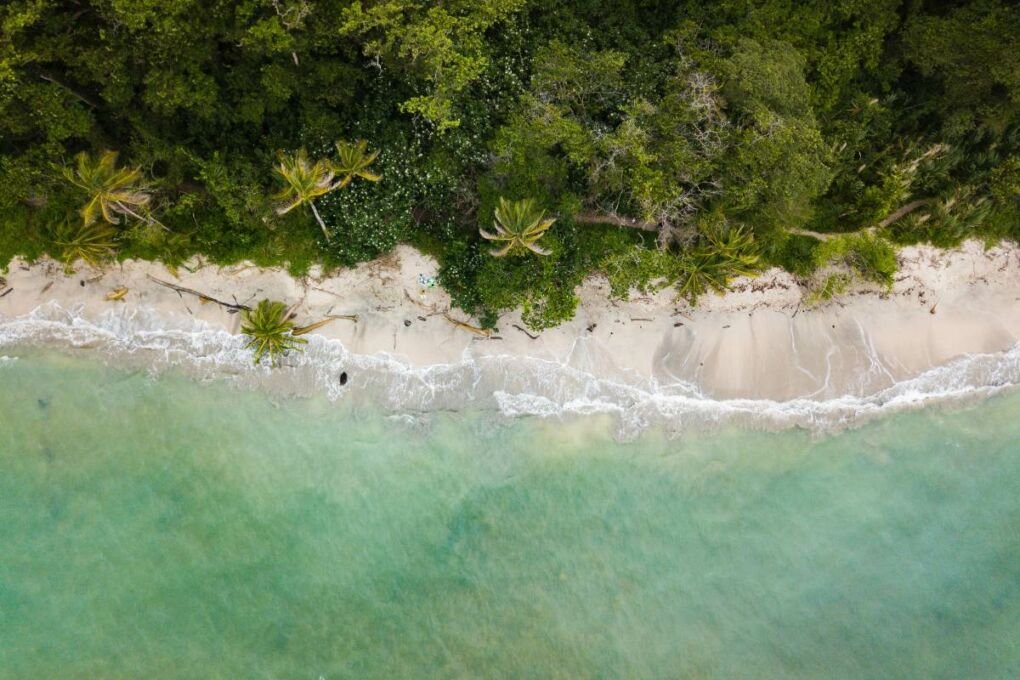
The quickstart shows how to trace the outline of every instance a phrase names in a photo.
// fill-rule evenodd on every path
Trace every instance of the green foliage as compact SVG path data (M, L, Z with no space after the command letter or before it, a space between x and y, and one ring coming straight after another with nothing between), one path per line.
M843 265L866 280L877 283L886 288L891 288L898 265L895 250L889 242L879 237L867 234L854 234L830 239L821 244L815 251L816 266L821 267L829 265Z
M400 104L403 111L421 115L442 130L458 126L460 121L455 112L455 97L481 76L487 64L485 32L525 5L523 0L459 0L438 4L408 0L385 0L370 3L356 0L344 10L340 34L359 39L365 56L379 59L404 71L407 76L424 82L426 93L413 96Z
M1016 119L1020 105L1020 12L1015 4L993 0L979 0L962 4L941 15L915 15L908 21L904 34L906 57L924 75L930 77L938 89L943 109L950 112L945 118L946 131L951 137L970 130L975 123L1001 129Z
M819 240L810 236L795 234L790 234L779 240L772 240L771 249L765 253L764 259L768 264L778 266L794 274L804 277L811 275L818 266L816 251L821 244Z
M731 214L739 215L759 232L803 225L812 216L813 201L827 189L831 178L830 156L811 108L811 91L805 79L806 64L802 55L790 44L781 41L757 42L747 38L739 40L730 58L715 60L715 66L724 80L722 92L739 124L731 154L724 161L726 183L724 187L723 203Z
M809 306L814 306L829 301L838 296L846 292L852 282L852 276L844 272L832 273L824 277L820 284L810 289L805 299L805 303Z
M48 0L10 0L0 4L0 263L85 248L106 258L102 233L72 233L64 223L77 210L97 228L115 220L117 257L158 258L172 265L197 254L217 264L247 260L303 273L318 262L327 270L379 256L404 240L426 249L441 262L441 278L456 304L491 325L508 309L522 308L526 323L539 329L569 317L577 303L573 291L589 274L604 272L615 296L672 285L692 300L768 263L816 278L849 273L884 283L895 266L889 242L954 244L965 238L1020 238L1020 9L1005 0L918 1L660 0L443 0L111 0L71 3ZM491 258L484 237L503 196L529 197L558 218L539 243L546 256ZM308 149L288 157L270 174L275 149ZM823 241L794 233L802 228L841 236ZM120 149L123 167L105 149ZM52 171L77 157L64 175Z
M655 248L632 248L625 251L614 253L601 262L600 267L609 280L612 298L627 299L633 289L644 294L654 293L671 285L682 277L682 261L674 253Z
M294 336L295 326L290 318L287 306L282 302L263 299L252 311L244 310L241 333L249 339L245 348L253 350L253 362L258 365L267 357L274 367L279 364L279 360L291 351L300 349L300 345L306 344L307 340Z

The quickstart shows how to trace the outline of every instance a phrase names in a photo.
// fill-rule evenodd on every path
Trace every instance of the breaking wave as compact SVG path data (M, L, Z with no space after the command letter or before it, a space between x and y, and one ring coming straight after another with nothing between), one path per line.
M22 317L0 320L0 350L22 347L72 348L157 374L170 368L200 380L225 380L248 388L261 388L292 396L326 395L331 401L365 397L392 415L414 415L470 408L495 411L508 417L531 416L553 418L597 414L611 414L616 424L616 436L626 440L653 426L674 435L689 429L730 425L771 430L801 428L822 433L856 425L885 414L943 404L968 404L1020 384L1020 343L1006 352L968 355L868 395L849 395L828 399L799 398L785 401L761 399L716 399L704 395L696 385L680 381L665 385L650 379L617 380L602 378L553 361L517 356L472 356L468 351L459 362L417 368L390 354L361 355L348 352L340 342L311 335L305 352L288 356L280 368L255 367L241 337L187 317L167 318L140 307L109 310L94 322L82 316L80 308L65 308L51 302ZM342 371L352 376L347 385L340 385ZM2 355L0 363L12 359Z

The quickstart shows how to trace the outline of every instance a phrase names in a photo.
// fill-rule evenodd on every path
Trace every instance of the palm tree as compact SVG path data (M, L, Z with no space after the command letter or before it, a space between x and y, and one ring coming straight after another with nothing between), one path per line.
M116 233L111 226L103 222L88 224L73 224L67 221L57 232L54 242L61 250L61 259L64 263L65 271L70 273L73 262L80 259L90 266L99 267L104 261L112 258L116 254L115 241Z
M751 232L745 230L741 227L734 228L726 227L720 231L706 235L711 246L726 265L731 277L753 275L759 271L761 257Z
M313 163L309 160L306 150L302 147L294 155L279 152L279 163L274 169L275 174L281 179L284 185L282 189L271 197L280 202L275 211L280 215L286 214L295 208L307 203L311 209L327 241L329 236L326 226L314 204L313 200L339 187L339 183L331 184L335 176L332 164L327 160L318 160Z
M555 219L544 219L545 211L537 209L533 199L509 201L501 197L494 213L494 234L480 229L481 236L488 240L506 243L501 247L490 251L493 256L501 257L513 252L530 251L539 255L547 255L551 252L541 247L536 243L553 224Z
M687 252L681 260L680 275L678 282L678 294L694 304L700 296L712 290L722 293L727 289L731 278L743 275L747 276L757 273L760 260L752 235L741 228L726 228L703 234L705 242Z
M263 299L254 310L244 310L241 333L249 338L245 348L254 350L254 364L260 363L267 355L274 366L278 364L279 358L292 350L299 350L299 345L307 343L305 339L293 336L295 328L286 305L282 302Z
M344 140L337 140L335 145L340 161L333 163L333 170L341 179L331 188L342 188L347 186L356 176L371 182L378 182L382 175L372 172L369 167L379 155L378 151L369 153L367 149L369 143L365 140L359 140L355 142L348 142Z
M64 167L61 172L67 181L86 192L89 199L80 212L86 225L91 225L100 216L110 224L120 224L122 214L147 222L155 222L145 213L152 195L142 183L142 173L140 168L116 168L118 153L110 150L102 152L97 159L85 152L77 154L75 168Z

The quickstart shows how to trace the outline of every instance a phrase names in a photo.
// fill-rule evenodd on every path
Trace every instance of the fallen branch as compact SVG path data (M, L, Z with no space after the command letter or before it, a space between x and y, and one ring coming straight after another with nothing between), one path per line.
M292 335L299 336L307 334L327 325L333 321L340 319L352 321L356 323L358 320L358 315L330 315L325 318L317 322L304 326L295 328L292 332Z
M805 229L795 228L788 228L787 231L792 234L810 237L823 241L827 241L837 237L858 234L870 234L880 229L886 228L913 211L930 203L934 199L926 198L912 201L901 207L873 226L851 232L843 232L823 233Z
M540 335L533 334L524 328L516 324L513 324L513 327L523 333L531 339L533 340L537 339Z
M638 219L630 218L614 214L610 214L592 213L591 212L575 214L574 221L578 223L599 224L608 224L654 232L658 231L659 226L657 223Z
M440 314L444 314L446 312L438 311L434 302L432 305L427 305L421 301L415 300L405 288L403 292L406 299L413 304L428 312L428 316L432 316Z
M175 291L180 295L186 293L198 297L200 301L204 303L211 302L227 309L229 313L236 313L240 311L251 311L252 308L246 305L238 303L231 303L222 301L196 290L177 285L157 278L147 274L147 277L154 282Z
M895 211L878 224L878 228L884 228L894 223L907 214L923 206L932 202L932 199L927 198L923 199L918 199L908 203Z
M445 312L443 315L445 319L456 327L482 337L489 338L491 335L491 330L483 329L455 319Z

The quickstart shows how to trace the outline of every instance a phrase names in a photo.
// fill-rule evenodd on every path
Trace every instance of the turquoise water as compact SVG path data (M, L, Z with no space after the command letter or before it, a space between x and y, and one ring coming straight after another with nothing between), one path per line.
M900 414L834 437L725 431L670 441L650 433L627 445L613 442L603 421L496 420L483 414L444 414L413 422L318 400L280 401L261 394L46 355L0 363L0 677L204 678L611 677L1017 677L1020 662L1020 395L1000 397L965 411Z

